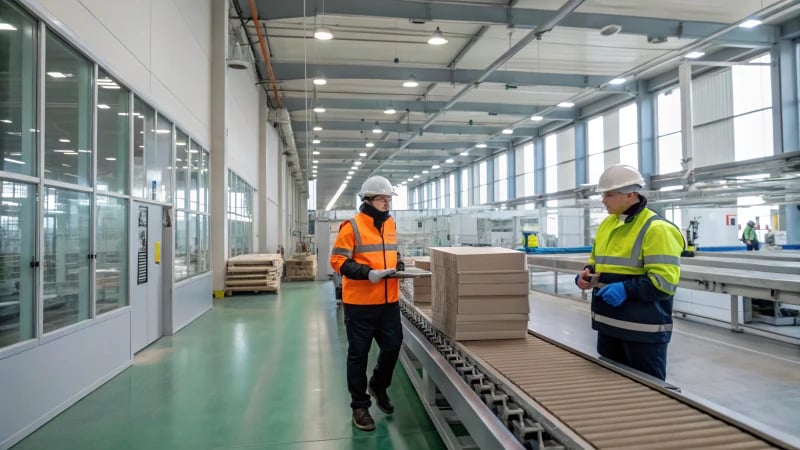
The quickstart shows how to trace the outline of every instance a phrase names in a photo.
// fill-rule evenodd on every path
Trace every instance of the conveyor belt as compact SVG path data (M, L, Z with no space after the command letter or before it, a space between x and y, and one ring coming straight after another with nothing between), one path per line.
M565 433L576 435L591 446L606 449L643 449L648 448L671 449L705 448L732 449L761 449L788 446L734 421L683 398L679 395L611 369L605 364L567 349L529 331L526 339L451 342L492 381L509 387L505 392L517 392L522 399L515 399L517 403L543 409L542 415L555 418L555 426L569 428ZM429 308L406 305L406 311L412 310L427 318L432 316ZM568 447L575 446L574 442L563 444Z

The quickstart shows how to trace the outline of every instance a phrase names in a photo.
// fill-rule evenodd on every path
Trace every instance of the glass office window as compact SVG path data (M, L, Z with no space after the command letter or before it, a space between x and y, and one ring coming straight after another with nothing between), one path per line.
M209 272L211 268L209 245L209 215L198 215L198 235L199 233L198 263L199 273Z
M128 178L130 135L130 98L129 91L114 80L101 68L98 73L97 150L97 191L124 194L128 193Z
M253 216L253 187L235 173L229 170L228 183L228 212L227 216L228 230L228 256L235 256L252 252L253 228L252 230Z
M91 138L93 92L93 64L52 33L48 33L46 39L45 76L45 121L46 127L45 140L45 178L58 181L86 186L91 186L92 143Z
M191 156L188 136L182 131L176 128L176 136L175 149L176 153L175 160L176 171L175 208L184 209L188 208L188 193L189 179Z
M101 314L125 306L129 304L128 293L128 199L99 195L96 198L96 277L95 281L96 293L96 314Z
M33 176L36 175L37 154L36 109L37 102L36 73L37 37L36 28L37 22L16 6L13 2L1 1L2 13L0 20L4 26L0 33L0 50L4 54L0 58L0 71L3 75L0 79L0 171L4 171Z
M198 198L199 204L198 211L206 213L209 213L208 202L209 170L209 156L208 152L201 148L200 151L200 161L198 183L199 181L198 192Z
M42 271L44 286L43 296L44 306L44 332L48 332L88 319L90 315L89 293L90 215L90 193L47 187L44 190L44 214L43 227L44 241Z
M34 295L34 271L29 264L35 260L36 226L36 205L35 186L28 184L4 180L0 184L0 348L14 344L34 337L35 312Z
M202 162L202 156L203 152L198 144L192 140L190 143L190 148L191 160L189 166L189 204L188 208L195 211L199 211L199 200L200 178Z
M151 200L163 202L171 202L172 198L172 185L171 172L173 148L173 136L172 123L159 114L156 121L155 138L155 146L151 147L145 147L145 167L148 186L151 188Z
M174 275L176 280L182 280L188 276L188 235L187 212L178 210L176 213L175 236L175 256Z
M146 149L155 148L155 111L139 98L134 98L134 128L133 169L132 192L133 196L141 198L152 198L152 189L148 183L145 171L145 163Z
M188 276L192 276L200 272L199 257L200 253L199 249L200 241L198 234L198 214L187 213L187 238L188 243L187 247L188 251Z

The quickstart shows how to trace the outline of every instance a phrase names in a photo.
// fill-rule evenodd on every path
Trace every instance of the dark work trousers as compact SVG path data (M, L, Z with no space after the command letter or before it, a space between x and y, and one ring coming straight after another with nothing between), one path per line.
M374 338L380 349L376 365L368 384L376 391L382 391L387 389L391 383L392 374L398 359L402 343L402 328L401 324L399 302L374 305L360 305L344 304L344 319L348 340L347 365L347 376L348 388L351 395L351 408L371 407L370 397L367 393L367 371L368 355Z
M598 331L597 348L598 353L602 356L628 366L665 381L666 375L667 347L669 343L644 343L628 341L609 336Z

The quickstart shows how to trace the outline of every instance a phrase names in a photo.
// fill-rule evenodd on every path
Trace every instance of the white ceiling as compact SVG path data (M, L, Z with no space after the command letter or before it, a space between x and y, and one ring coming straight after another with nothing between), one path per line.
M507 50L529 34L534 24L512 28L497 22L496 13L509 5L508 0L326 0L327 14L322 14L322 3L315 4L321 13L314 17L315 3L308 2L306 19L295 2L255 1L265 30L280 97L290 113L303 176L308 177L312 159L318 160L317 204L320 209L328 203L355 159L364 161L342 198L349 202L365 177L378 173L398 182L452 156L457 159L452 168L467 164L538 134L537 127L563 123L594 102L630 101L632 95L595 89L620 74L651 77L662 75L667 81L680 59L640 72L653 59L679 56L699 38L740 21L771 5L792 3L785 0L725 0L650 2L638 0L587 0L565 19L565 24L542 34L497 68L490 77L437 116L443 106L473 82ZM517 23L534 18L545 23L567 0L512 0L506 15ZM734 43L717 39L702 46L709 55L722 50L727 58L768 46L770 42ZM662 44L649 43L647 35L650 29L669 30L684 26L687 33L680 39L675 32ZM323 42L312 38L314 28L322 24L334 33L335 39ZM434 47L425 41L438 26L450 42ZM621 33L602 37L599 28L615 21L622 25ZM250 16L249 1L233 0L246 21ZM554 108L557 103L576 98L576 108L567 111ZM327 77L327 86L314 86L310 79L321 73ZM413 74L419 82L418 88L404 88L402 82ZM431 12L424 23L412 23L409 19L419 19L425 3ZM528 121L530 114L544 109L544 122ZM511 136L499 135L501 129L518 123L517 131ZM370 132L376 122L389 129L377 135ZM252 21L248 21L247 32L253 42L257 39ZM326 112L318 115L305 107L325 106ZM485 141L491 143L488 149L474 149L473 145ZM419 136L419 129L432 117L434 122ZM398 112L387 116L382 111L392 105ZM324 125L323 131L309 131L316 122ZM737 28L737 39L752 39ZM263 58L255 52L265 78ZM472 148L468 157L458 156L461 151ZM376 148L365 148L366 141L376 142ZM471 11L478 11L471 20L463 17ZM309 144L313 137L322 141L316 146ZM430 179L431 172L413 183ZM548 10L534 16L530 10ZM622 89L637 89L633 82ZM408 148L397 150L411 138Z

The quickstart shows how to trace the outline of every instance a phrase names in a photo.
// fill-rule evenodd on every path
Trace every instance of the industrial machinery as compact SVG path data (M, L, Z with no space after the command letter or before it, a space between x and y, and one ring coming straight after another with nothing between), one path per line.
M688 228L684 230L684 236L686 243L686 247L681 256L687 257L691 257L695 256L696 247L698 238L699 221L700 220L696 217L690 220Z

